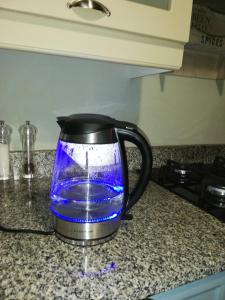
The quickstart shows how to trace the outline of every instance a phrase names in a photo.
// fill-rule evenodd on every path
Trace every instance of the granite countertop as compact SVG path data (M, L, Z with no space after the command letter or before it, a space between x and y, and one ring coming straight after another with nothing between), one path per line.
M145 193L132 211L134 219L123 223L116 237L108 243L88 248L82 248L66 244L57 239L55 235L42 235L19 233L10 233L0 232L0 299L27 299L118 299L143 299L149 295L153 295L221 271L225 270L225 225L177 196L151 182ZM52 229L51 224L51 218L48 208L50 179L41 179L30 182L20 181L0 183L0 224L10 228L22 228L48 231Z

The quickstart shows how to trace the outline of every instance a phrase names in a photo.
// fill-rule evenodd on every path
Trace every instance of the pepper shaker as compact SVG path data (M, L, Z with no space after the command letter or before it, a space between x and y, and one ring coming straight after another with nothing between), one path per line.
M25 121L27 122L23 125L19 127L20 138L22 143L23 161L23 178L29 179L33 178L35 170L34 171L33 156L33 152L35 140L36 140L37 128L28 121Z
M10 136L12 132L12 130L10 126L5 123L5 121L1 120L0 121L0 180L8 180L10 176L10 169L9 154L9 150Z

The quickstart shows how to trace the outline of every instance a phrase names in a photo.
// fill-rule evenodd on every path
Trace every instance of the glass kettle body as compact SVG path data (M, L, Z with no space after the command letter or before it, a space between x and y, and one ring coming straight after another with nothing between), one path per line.
M134 124L118 121L106 116L90 114L80 114L67 117L58 117L58 123L61 128L60 136L57 148L53 173L50 198L51 202L50 206L53 216L55 230L58 237L66 242L85 246L98 244L109 240L115 235L126 212L135 204L142 194L149 180L152 166L152 156L150 147L146 140ZM128 194L128 175L126 153L124 143L125 140L131 141L137 145L141 151L143 168L139 179L132 193Z

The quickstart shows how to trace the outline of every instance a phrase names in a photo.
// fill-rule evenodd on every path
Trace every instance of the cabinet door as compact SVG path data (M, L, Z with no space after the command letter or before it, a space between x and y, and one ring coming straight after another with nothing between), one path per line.
M80 9L68 8L68 3L72 4L75 0L4 0L0 0L0 8L14 11L60 19L83 24L93 25L96 27L103 27L140 35L144 35L177 41L185 42L188 41L192 6L192 0L187 0L183 1L179 0L98 0L111 12L110 16L102 15L102 17L96 20L92 20L82 17L76 12Z

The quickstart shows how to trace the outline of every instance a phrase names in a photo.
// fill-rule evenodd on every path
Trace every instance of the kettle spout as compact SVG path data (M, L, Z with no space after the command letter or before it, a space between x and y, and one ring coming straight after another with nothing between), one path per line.
M61 129L63 128L65 124L65 120L68 118L64 117L57 117L57 122Z

